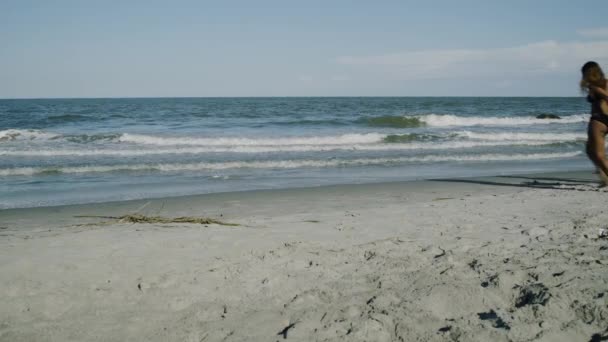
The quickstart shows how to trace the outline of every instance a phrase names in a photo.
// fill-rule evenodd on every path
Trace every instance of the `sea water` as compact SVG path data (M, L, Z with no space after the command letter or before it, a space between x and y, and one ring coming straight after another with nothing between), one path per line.
M29 207L247 190L422 179L429 179L571 170L592 169L584 153L589 106L583 98L391 97L297 98L140 98L118 99L42 99L0 100L0 208ZM540 114L555 114L561 119L537 119Z

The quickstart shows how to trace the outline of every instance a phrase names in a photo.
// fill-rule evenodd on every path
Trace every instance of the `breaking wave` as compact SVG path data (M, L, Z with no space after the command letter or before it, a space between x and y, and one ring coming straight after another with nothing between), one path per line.
M10 129L6 130L0 130L0 142L6 141L21 140L45 140L54 139L60 137L60 135L43 131L30 129Z
M518 126L529 125L552 124L566 124L583 122L587 122L589 118L589 114L581 114L565 116L560 119L539 119L535 117L514 116L510 117L489 117L473 116L469 117L446 114L447 115L437 114L426 114L428 115L405 116L384 116L364 119L363 122L370 126L401 128L406 128L426 126L437 127L470 126Z

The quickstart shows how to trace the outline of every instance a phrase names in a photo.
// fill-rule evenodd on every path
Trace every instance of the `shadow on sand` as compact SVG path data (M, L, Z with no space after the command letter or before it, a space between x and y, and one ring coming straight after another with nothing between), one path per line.
M569 190L580 191L602 191L606 188L599 187L599 182L587 179L573 179L553 177L508 176L497 176L495 177L485 177L481 179L461 179L457 178L443 179L436 179L433 181L448 182L469 183L476 184L513 187L522 187L544 189Z

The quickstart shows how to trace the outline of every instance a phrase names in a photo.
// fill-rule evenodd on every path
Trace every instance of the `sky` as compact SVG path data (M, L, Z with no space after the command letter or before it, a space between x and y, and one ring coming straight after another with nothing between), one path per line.
M318 96L581 96L577 86L582 63L594 59L608 70L608 1L600 0L418 1L264 0L176 1L0 0L0 98L111 97Z

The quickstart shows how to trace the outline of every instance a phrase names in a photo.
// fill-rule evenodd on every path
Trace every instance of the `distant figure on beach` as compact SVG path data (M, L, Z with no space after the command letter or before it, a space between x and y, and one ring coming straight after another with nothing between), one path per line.
M596 62L590 61L583 65L581 70L582 76L580 83L581 90L587 94L587 99L591 104L591 116L588 127L588 138L586 150L588 156L598 169L601 181L601 186L608 186L608 163L605 153L605 137L608 132L608 83L602 70Z

